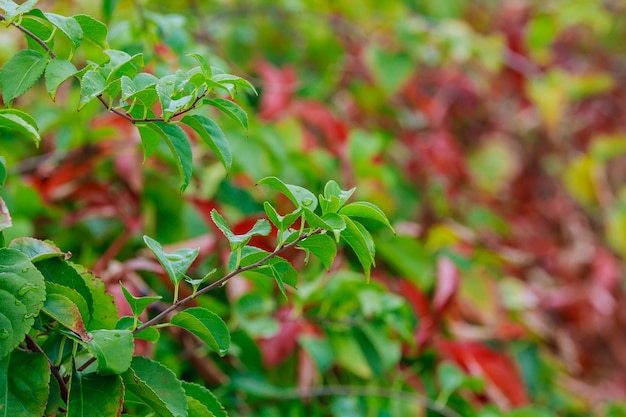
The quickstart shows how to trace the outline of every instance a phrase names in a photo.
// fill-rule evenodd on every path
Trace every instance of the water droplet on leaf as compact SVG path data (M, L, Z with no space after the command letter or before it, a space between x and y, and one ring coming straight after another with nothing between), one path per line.
M29 270L29 268L24 268L20 271L23 273L27 273Z
M22 297L28 293L29 291L33 291L37 289L37 286L33 284L26 284L20 288L17 293L18 296Z
M302 200L302 204L305 206L309 206L313 203L313 199L309 198L305 198Z
M0 339L7 339L9 336L9 331L8 331L5 329L0 329Z

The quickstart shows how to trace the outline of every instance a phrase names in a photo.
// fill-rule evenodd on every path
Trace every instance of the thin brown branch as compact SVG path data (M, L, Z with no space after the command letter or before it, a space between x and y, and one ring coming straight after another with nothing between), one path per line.
M36 342L33 337L27 334L25 340L27 346L31 351L41 353L45 355L48 361L50 369L53 375L57 381L59 385L60 389L60 394L65 403L67 403L69 394L66 382L61 375L58 368L54 365L41 348Z
M26 35L32 39L44 48L52 58L56 58L56 56L48 45L43 40L27 29L22 26L15 23L16 22L11 22L11 24ZM6 17L5 15L0 13L0 21L5 21Z
M145 323L135 329L133 333L136 333L147 328L159 323L166 316L173 311L178 309L197 297L210 291L220 286L238 274L254 269L261 266L266 262L283 252L296 246L298 243L314 234L318 234L322 232L322 229L315 229L309 233L300 235L296 240L275 250L260 260L252 264L236 269L218 280L203 288L191 295L173 304Z
M133 124L151 122L165 122L164 117L142 118L135 118L131 116L126 112L118 109L112 108L105 98L103 94L101 94L96 97L107 110L128 121ZM46 43L46 42L30 31L22 26L12 21L11 24L26 35L44 48L50 56L52 58L56 58L56 55ZM170 119L180 116L196 108L197 104L207 95L208 91L207 91L197 97L191 106L187 108L174 113ZM6 16L0 12L0 21L6 21Z
M303 240L312 235L321 233L323 229L315 229L309 233L301 235L294 241L275 250L262 259L250 265L239 268L193 294L188 296L181 300L173 304L151 319L134 330L133 334L157 324L165 317L173 311L178 309L197 297L210 291L222 285L230 279L243 272L259 267L269 260L283 252L294 247ZM93 356L81 366L77 371L83 371L97 359Z
M83 371L90 365L94 362L96 361L96 357L92 357L84 363L78 368L77 369L78 372L82 372Z

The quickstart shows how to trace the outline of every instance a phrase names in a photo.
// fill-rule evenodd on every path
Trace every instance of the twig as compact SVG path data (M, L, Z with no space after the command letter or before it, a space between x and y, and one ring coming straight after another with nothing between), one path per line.
M229 273L223 277L201 289L194 294L188 296L173 304L145 323L136 328L132 333L136 333L154 325L158 323L166 316L173 311L183 306L195 298L216 288L222 285L230 279L239 274L261 266L266 262L283 252L294 247L303 240L315 234L321 233L323 229L316 229L308 233L300 235L296 240L275 250L260 260L252 264L237 269Z
M24 27L19 25L14 22L11 22L11 26L12 25L32 39L44 48L49 54L52 58L56 58L56 56L47 44L41 39L33 33ZM6 17L4 14L0 13L0 21L5 21Z
M133 124L149 122L165 122L164 117L142 118L135 118L131 116L126 112L118 109L112 108L102 93L95 97L98 99L107 110L128 121ZM44 48L51 58L56 58L57 56L46 43L46 42L30 31L22 26L12 21L11 24L30 38L32 39ZM180 116L196 108L197 104L210 92L208 90L197 97L189 108L180 110L172 115L170 119ZM6 17L4 14L0 13L0 21L5 21Z
M259 267L269 260L283 252L294 247L303 240L315 234L322 233L323 229L316 229L308 233L300 235L296 240L275 250L260 260L250 265L236 269L223 277L193 294L186 297L171 305L160 313L145 323L137 327L133 332L133 335L147 328L157 324L171 312L183 306L200 295L208 292L220 286L235 276L243 272ZM79 366L78 371L83 371L97 359L93 356L80 367Z
M58 383L60 388L60 395L66 404L68 400L68 389L66 383L60 373L58 368L54 365L45 353L33 338L33 337L27 334L25 338L26 345L31 351L41 353L45 355L48 361L49 365L51 371Z

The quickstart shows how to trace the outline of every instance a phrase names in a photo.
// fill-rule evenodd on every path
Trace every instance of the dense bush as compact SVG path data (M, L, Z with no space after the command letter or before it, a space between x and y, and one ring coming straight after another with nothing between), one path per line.
M626 146L621 79L624 4L618 1L489 2L485 1L363 2L280 1L188 2L15 2L0 0L5 28L1 29L0 198L0 321L0 409L7 415L152 415L317 416L623 416L626 409L619 401L626 393L621 277L626 241L622 161Z

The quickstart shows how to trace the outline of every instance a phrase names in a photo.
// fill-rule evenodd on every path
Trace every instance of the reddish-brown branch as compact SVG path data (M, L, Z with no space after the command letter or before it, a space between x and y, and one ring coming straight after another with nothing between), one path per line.
M69 392L65 381L61 375L58 368L54 365L46 355L46 358L48 361L50 369L53 375L59 384L61 397L66 404L68 399ZM25 342L27 346L31 351L41 353L45 355L45 353L32 337L31 335L26 335Z
M96 97L107 110L128 121L133 124L151 122L165 122L164 117L140 118L134 118L124 111L110 107L110 103L108 103L102 93ZM11 22L12 25L43 47L50 56L52 58L56 58L56 55L46 43L46 42L30 31L15 22ZM191 106L187 108L174 113L170 119L180 116L196 108L199 102L207 95L208 91L207 91L196 98ZM5 15L0 13L0 21L5 21L6 17Z
M294 247L303 240L312 235L321 233L323 229L316 229L307 234L303 234L294 241L273 251L262 259L252 264L236 269L218 280L203 288L191 295L171 305L156 316L135 329L134 333L138 332L159 323L162 319L172 312L185 305L189 302L197 297L214 289L222 285L235 276L239 274L259 267L269 260L283 252Z

